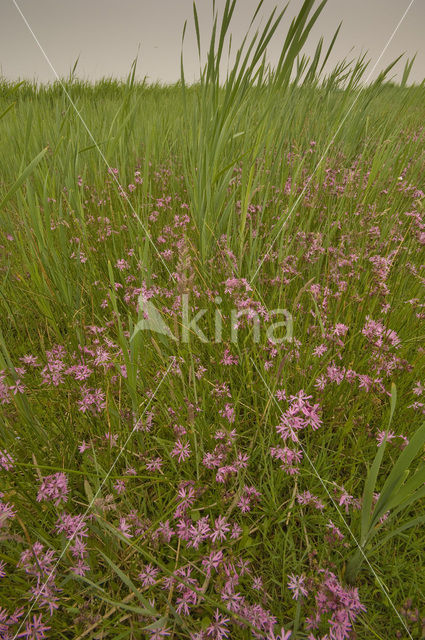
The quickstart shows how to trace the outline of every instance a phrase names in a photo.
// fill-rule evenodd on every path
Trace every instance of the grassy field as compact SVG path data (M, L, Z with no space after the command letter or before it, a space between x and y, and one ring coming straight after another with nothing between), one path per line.
M198 42L203 72L197 85L153 86L136 82L134 64L126 82L83 83L73 76L49 86L0 82L0 638L199 639L323 640L425 638L424 486L425 400L425 86L408 86L409 62L398 61L369 83L367 58L343 61L331 72L324 64L332 43L318 42L315 57L303 57L302 48L321 9L308 0L288 30L278 65L269 67L263 54L286 20L275 13L256 38L250 34L226 75L220 74L226 55L233 3L228 1L209 43ZM396 85L389 80L398 67L403 77ZM196 10L190 26L198 31Z

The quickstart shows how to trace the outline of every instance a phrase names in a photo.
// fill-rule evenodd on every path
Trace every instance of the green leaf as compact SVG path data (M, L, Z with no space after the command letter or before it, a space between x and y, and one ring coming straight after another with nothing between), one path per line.
M169 617L163 616L147 626L143 627L143 630L152 630L159 629L166 625L168 618Z
M394 465L392 470L383 486L380 497L375 507L372 525L388 510L387 506L389 502L390 498L394 497L394 494L401 485L405 477L405 473L413 460L418 454L425 443L425 422L415 433L407 446L402 452Z
M105 554L101 551L98 551L104 559L111 568L121 580L136 596L146 609L151 615L159 616L160 615L151 605L147 599L143 596L139 590L134 584L130 578Z
M125 603L116 601L108 597L105 590L97 584L92 581L84 576L74 576L80 581L86 583L94 589L94 594L98 597L103 601L119 609L130 611L139 615L147 615L151 614L150 610L132 605L125 604Z
M3 198L0 203L0 210L4 208L7 203L19 189L43 158L47 151L47 146L34 158L24 170L16 181L7 193Z
M86 495L90 504L92 504L94 495L91 487L89 482L88 482L87 478L84 478L84 487Z
M373 547L373 551L375 551L382 546L383 546L391 539L396 536L413 527L421 524L425 524L425 516L420 516L410 520L396 529L386 536L378 543Z
M368 533L371 527L373 494L375 490L377 478L382 461L387 441L388 430L394 414L397 400L397 392L395 384L392 382L391 389L390 415L388 428L383 441L378 450L367 477L364 489L363 498L363 502L361 514L361 546L364 546L367 540ZM374 512L376 512L376 506Z
M400 489L392 499L390 499L386 506L387 506L387 511L392 509L404 503L404 501L414 494L414 493L420 486L425 484L425 465L421 464L408 481L404 482ZM406 480L409 472L405 472L405 473Z
M15 103L11 103L0 115L0 120L14 107L16 103L14 102Z

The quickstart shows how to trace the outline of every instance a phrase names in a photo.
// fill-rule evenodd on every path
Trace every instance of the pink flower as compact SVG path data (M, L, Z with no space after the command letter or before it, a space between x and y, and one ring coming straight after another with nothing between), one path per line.
M59 533L63 532L65 536L68 540L72 540L75 536L86 537L88 536L88 530L85 523L83 514L79 514L74 516L66 513L62 513L59 518L56 524L56 529Z
M0 499L0 529L6 526L7 522L15 517L16 513L13 506L8 502L2 502Z
M211 575L213 569L217 571L223 561L223 552L220 550L216 551L212 551L207 557L202 558L202 564L206 572L207 576Z
M156 458L147 461L146 464L146 468L147 470L152 472L156 471L160 471L163 464L163 462L161 458L160 457L156 457Z
M81 444L80 444L78 448L80 453L84 453L87 449L90 449L90 445L88 444L83 440Z
M229 631L227 625L230 619L221 614L217 608L214 615L214 620L211 624L207 629L207 637L212 638L215 640L221 640L228 637Z
M10 386L9 388L13 393L15 395L18 393L24 393L25 391L25 387L21 381L19 380L21 379L17 379L15 382L15 384Z
M51 628L43 624L42 619L42 614L32 616L32 621L28 619L25 625L25 630L15 637L20 638L25 638L28 640L41 640L46 638L46 632Z
M425 386L419 381L417 381L414 388L413 389L413 393L416 395L422 395L425 391Z
M327 350L329 348L324 344L322 344L318 346L313 350L313 356L318 357L322 356Z
M219 516L215 521L214 525L214 529L210 536L212 541L214 542L219 538L221 542L226 539L226 535L230 529L230 525L228 524L225 516Z
M125 492L126 488L125 481L121 479L119 479L115 482L114 487L115 491L116 490L118 494L121 494Z
M144 566L142 570L138 575L139 580L142 582L142 586L146 588L155 584L159 572L159 568L153 567L153 565L149 563Z
M123 536L127 538L131 538L132 534L130 533L131 527L131 526L126 520L126 518L122 517L121 516L119 523L118 530L121 532Z
M288 588L293 591L293 599L299 600L303 596L307 596L308 592L305 586L305 576L301 575L297 576L293 574L289 575Z
M0 467L1 467L7 471L8 471L12 469L14 465L14 461L11 455L5 450L4 451L0 450Z
M376 439L379 447L380 445L381 447L386 437L386 442L388 443L390 442L396 437L393 431L390 430L387 432L384 430L378 432Z
M70 571L74 573L77 575L84 576L90 569L90 567L86 564L82 558L79 558L75 566L71 567Z
M57 507L62 501L66 502L68 498L67 495L69 492L67 476L63 473L57 473L44 477L43 479L37 495L37 501L53 501Z
M120 271L122 271L129 268L130 265L128 263L125 259L121 259L117 261L116 266Z
M179 464L191 456L190 444L188 442L184 443L179 439L176 442L174 447L171 452L171 456L177 457Z
M224 409L219 410L219 414L223 417L227 419L229 423L233 423L235 420L235 410L230 403L226 403Z

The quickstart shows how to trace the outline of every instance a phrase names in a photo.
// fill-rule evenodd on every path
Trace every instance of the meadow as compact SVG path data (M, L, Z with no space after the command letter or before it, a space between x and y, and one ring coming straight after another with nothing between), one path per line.
M425 423L425 85L408 85L412 61L397 60L368 82L371 63L366 56L342 61L330 71L326 64L334 43L319 41L313 57L302 50L324 5L307 0L292 23L277 12L255 34L256 24L225 70L234 1L228 0L206 43L200 40L196 8L186 27L196 30L202 72L198 83L190 86L185 79L170 87L137 81L135 62L126 81L107 79L92 84L71 76L49 85L0 81L0 638L193 639L319 640L425 638L424 588ZM274 68L266 60L267 47L283 27L282 54Z

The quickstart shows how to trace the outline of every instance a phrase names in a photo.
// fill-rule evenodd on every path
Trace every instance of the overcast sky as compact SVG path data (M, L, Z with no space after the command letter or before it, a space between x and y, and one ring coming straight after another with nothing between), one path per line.
M185 19L189 19L184 51L186 75L189 81L195 79L198 67L192 15L192 0L15 0L60 77L66 76L78 56L80 57L77 72L78 77L94 80L104 76L125 77L133 60L139 51L138 76L165 83L174 82L179 78L180 68L181 35ZM341 19L343 24L332 58L333 63L347 55L351 57L367 50L374 66L411 0L329 0L311 36L310 44L305 51L311 54L320 35L324 35L328 43ZM54 75L12 0L0 0L0 74L9 79L36 79L43 82L54 80ZM418 52L411 79L417 82L425 78L425 0L415 0L377 67L381 69L403 51L409 58ZM232 27L235 42L239 40L244 32L258 0L239 0ZM198 0L197 5L205 47L210 24L212 0ZM276 59L285 28L296 11L301 5L301 0L291 0L280 35L270 49L270 60ZM263 21L275 5L281 8L287 3L280 0L266 0L261 14ZM224 0L216 0L217 7L224 7Z

